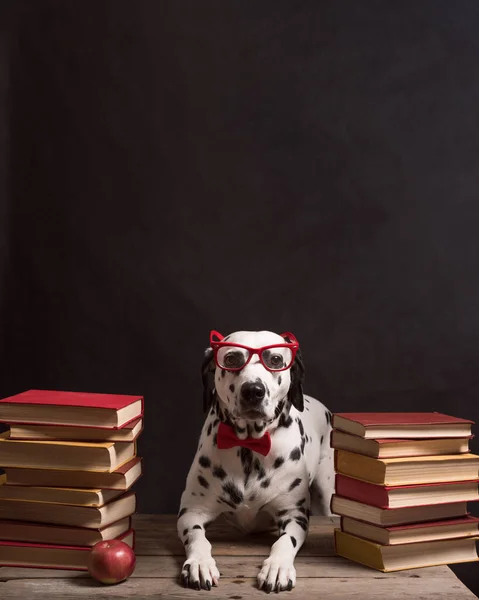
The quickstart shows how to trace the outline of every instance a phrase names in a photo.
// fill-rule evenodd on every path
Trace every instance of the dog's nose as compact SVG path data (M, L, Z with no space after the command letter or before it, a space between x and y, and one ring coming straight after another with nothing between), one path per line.
M241 385L241 395L244 400L249 403L259 403L265 396L266 391L264 386L261 382L257 382L253 383L248 382Z

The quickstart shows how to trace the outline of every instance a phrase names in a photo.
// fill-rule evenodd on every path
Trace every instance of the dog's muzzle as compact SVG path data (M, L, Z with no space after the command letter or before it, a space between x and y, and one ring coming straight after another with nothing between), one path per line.
M260 382L246 382L241 386L240 391L241 397L241 401L245 408L256 408L260 405L263 400L265 396L266 392L265 386Z

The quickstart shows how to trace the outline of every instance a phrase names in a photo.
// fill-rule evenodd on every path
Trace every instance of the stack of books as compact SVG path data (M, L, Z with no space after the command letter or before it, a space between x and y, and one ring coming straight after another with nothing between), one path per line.
M0 435L0 466L4 472L0 479L0 566L20 566L86 570L89 551L93 545L102 540L119 539L134 547L134 531L131 526L131 517L136 509L136 494L130 490L142 473L142 459L137 456L137 439L143 428L143 397L137 396L34 390L0 400L0 420L10 428Z
M341 528L335 530L336 554L384 572L438 565L477 561L476 541L479 536L479 519L469 515L467 503L479 500L479 456L469 452L472 421L437 413L338 413L333 416L331 442L334 454L336 476L335 491L331 503L332 512L341 516Z

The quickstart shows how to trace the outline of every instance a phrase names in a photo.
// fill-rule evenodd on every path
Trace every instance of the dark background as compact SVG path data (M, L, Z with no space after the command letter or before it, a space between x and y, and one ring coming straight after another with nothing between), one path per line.
M138 446L146 472L137 486L140 512L175 512L202 423L200 366L210 327L226 333L238 329L292 330L302 344L307 370L306 391L321 398L332 411L436 410L479 421L479 233L479 36L479 4L474 0L233 1L71 2L4 0L0 5L0 396L37 388L144 394L147 424ZM477 564L453 568L479 593Z

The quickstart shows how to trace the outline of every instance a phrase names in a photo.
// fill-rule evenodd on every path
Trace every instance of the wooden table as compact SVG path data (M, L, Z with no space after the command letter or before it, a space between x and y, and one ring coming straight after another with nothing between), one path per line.
M115 598L165 598L176 600L191 598L219 598L231 600L248 600L252 598L265 598L265 592L256 589L256 575L275 538L271 535L243 536L223 523L213 524L208 530L214 556L222 576L219 586L208 592L181 588L178 578L185 553L176 533L176 517L168 515L135 515L134 524L137 534L137 564L135 572L129 580L115 586L104 586L91 580L87 573L79 572L0 567L0 599L42 599L47 600L106 597ZM281 596L312 599L359 600L423 599L472 600L476 598L446 566L425 568L386 574L353 563L334 555L333 544L333 528L338 525L338 519L313 517L307 541L296 558L297 584L293 592L281 592Z

